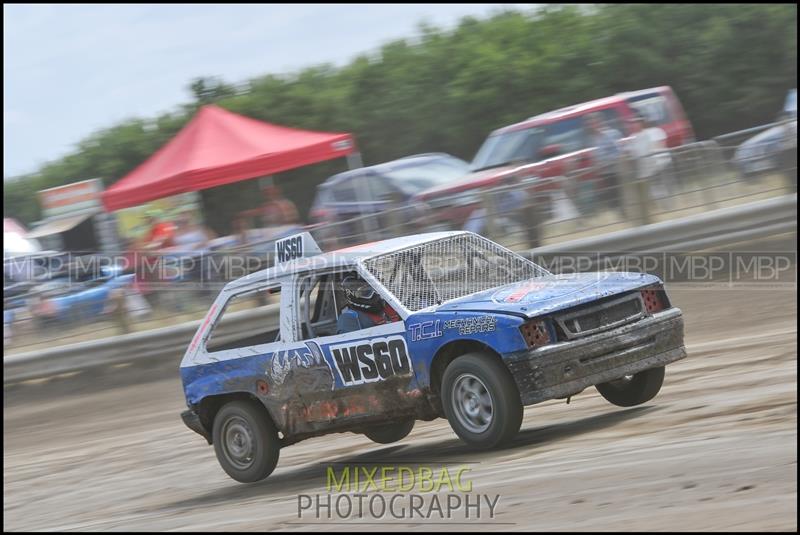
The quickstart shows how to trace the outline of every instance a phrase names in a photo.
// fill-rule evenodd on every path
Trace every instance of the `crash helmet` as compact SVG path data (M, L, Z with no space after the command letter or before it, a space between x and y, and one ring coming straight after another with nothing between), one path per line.
M341 284L346 298L351 307L358 310L375 313L380 312L383 308L383 301L379 294L365 281L355 273L346 275Z

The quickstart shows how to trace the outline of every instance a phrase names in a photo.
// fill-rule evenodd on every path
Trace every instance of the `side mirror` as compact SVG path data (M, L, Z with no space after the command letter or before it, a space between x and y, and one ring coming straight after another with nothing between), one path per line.
M558 144L551 144L543 147L539 152L539 156L543 159L547 159L552 158L558 156L562 153L562 146Z

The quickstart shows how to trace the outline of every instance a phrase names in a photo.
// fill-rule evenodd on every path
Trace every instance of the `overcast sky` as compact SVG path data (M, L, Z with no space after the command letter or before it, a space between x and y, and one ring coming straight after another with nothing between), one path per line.
M439 26L453 27L463 15L485 16L502 7L496 4L296 5L4 5L4 178L36 170L43 163L69 153L76 143L92 132L131 117L152 117L190 99L186 88L192 78L200 76L221 76L227 82L240 82L262 74L292 72L314 64L332 62L339 65L390 40L415 35L418 22L427 21ZM527 10L534 8L532 4L504 4Z

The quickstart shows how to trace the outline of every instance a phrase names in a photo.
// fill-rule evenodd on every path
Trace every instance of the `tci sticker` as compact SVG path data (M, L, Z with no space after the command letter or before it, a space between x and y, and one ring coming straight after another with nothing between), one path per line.
M444 323L444 329L458 329L460 335L464 335L485 332L491 332L496 330L496 318L492 316L486 315L484 316L474 317L449 320Z
M417 341L425 339L429 339L439 337L443 335L443 331L441 327L441 320L433 320L431 321L423 322L416 324L410 325L409 328L412 341Z
M409 375L411 371L411 365L405 341L402 336L394 337L369 339L360 342L334 345L329 347L338 373L344 385L357 385L384 380L394 376Z

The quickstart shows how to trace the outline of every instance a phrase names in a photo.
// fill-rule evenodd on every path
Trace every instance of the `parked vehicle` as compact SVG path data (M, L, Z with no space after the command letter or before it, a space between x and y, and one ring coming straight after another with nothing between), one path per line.
M276 466L282 448L308 438L338 432L362 433L375 442L383 444L399 441L410 433L416 421L446 417L457 436L475 449L490 449L512 440L520 428L524 407L555 398L568 398L593 385L610 403L628 408L652 400L663 384L665 365L685 357L682 312L671 304L658 277L642 273L586 273L570 276L555 275L527 259L474 233L446 232L401 237L322 254L307 232L276 244L276 254L283 263L228 284L215 300L185 353L180 370L188 410L181 413L184 424L213 444L220 466L237 482L255 482L268 476ZM378 325L342 330L340 316L353 313L342 309L356 297L393 309L393 317ZM280 321L253 323L269 295L279 298ZM262 328L242 327L229 320L237 316ZM258 306L254 311L242 309L249 300ZM355 291L343 282L361 280Z
M531 187L532 191L542 193L554 192L562 187L551 178L573 173L580 182L596 182L597 176L593 169L592 150L587 128L587 116L598 114L605 119L606 124L619 132L623 138L632 135L629 120L637 111L666 132L668 148L694 141L693 129L685 116L679 101L670 87L665 86L620 94L564 108L532 117L522 122L501 128L491 133L476 154L471 164L471 172L460 179L430 188L417 194L415 200L426 203L437 210L437 219L461 228L480 200L478 194L481 190L505 184L513 178L540 178ZM548 206L545 212L552 212L552 207ZM595 184L602 188L606 184Z
M311 224L326 224L339 222L362 216L379 213L391 208L402 208L397 214L396 221L414 221L421 215L419 206L408 201L416 194L429 188L448 184L469 172L469 165L462 160L444 153L430 153L414 155L384 163L343 172L331 177L318 187L317 194L310 211ZM346 228L337 225L335 232L339 237L359 234L363 229L355 223ZM393 221L371 220L366 223L373 226L372 230L385 229L393 226Z
M124 274L120 268L115 266L94 266L90 269L76 268L76 264L65 264L43 276L28 286L27 293L17 295L12 304L18 307L23 305L29 308L36 319L42 323L62 324L79 322L102 315L107 305L112 290L119 288L124 290L132 286L134 274Z
M796 149L797 123L797 93L795 88L788 92L783 110L777 118L779 122L783 123L764 130L741 144L734 153L733 159L735 164L743 175L747 177L752 177L775 171L781 167L780 157L786 137L794 137Z

